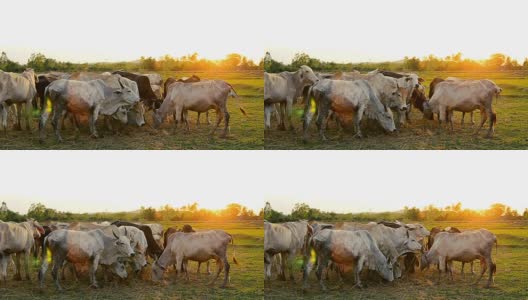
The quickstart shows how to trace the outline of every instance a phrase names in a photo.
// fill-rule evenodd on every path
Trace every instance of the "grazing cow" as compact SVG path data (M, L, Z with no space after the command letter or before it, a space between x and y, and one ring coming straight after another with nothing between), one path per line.
M25 103L26 130L31 130L30 122L32 107L32 102L35 98L37 94L36 87L36 83L38 79L32 69L27 69L21 74L11 73L0 71L0 120L4 130L4 135L7 135L7 117L8 107L13 104L15 104L17 109L17 118L16 129L21 130L21 124L22 108Z
M0 279L6 282L7 274L7 266L13 253L15 256L15 263L16 269L15 280L22 280L20 264L20 256L24 254L24 267L26 280L30 280L29 269L29 263L30 253L36 240L43 232L43 228L36 221L30 220L21 223L5 222L0 221Z
M103 80L108 87L116 89L120 89L122 85L123 86L131 89L139 98L139 92L138 88L137 83L127 78L121 76L117 74L111 74L107 72L101 74L88 72L78 72L72 74L68 79L72 80L87 81L99 79ZM145 124L144 115L145 110L143 104L139 101L131 107L127 107L127 116L128 124L140 127ZM109 121L111 119L106 118L108 127L111 131L111 125Z
M387 77L380 73L362 74L346 72L339 72L334 75L332 79L339 80L345 80L349 81L360 80L367 80L374 90L375 94L385 106L398 111L405 111L407 108L406 104L401 95L399 91L399 86L397 80L391 77Z
M191 234L180 232L175 233L171 236L169 244L164 250L162 254L152 267L152 279L158 281L163 279L163 274L169 265L176 265L177 270L181 268L184 269L187 281L189 280L187 269L187 261L189 260L201 262L205 262L214 259L217 265L217 273L210 283L212 285L219 276L220 272L224 269L224 281L221 287L226 287L229 279L230 266L227 256L227 248L229 243L232 243L234 248L234 241L231 235L222 230L211 230L209 231L196 232ZM235 255L235 251L233 247L233 262L238 265Z
M178 229L174 227L169 227L164 233L164 242L163 246L165 249L170 242L171 238L171 237L174 233L179 232L188 233L192 233L196 232L192 227L191 225L187 224L186 224L180 229ZM210 261L207 261L206 270L207 274L211 274L210 267ZM200 270L202 262L198 262L197 273L197 274L201 274ZM175 266L176 272L177 270Z
M111 224L119 227L124 226L132 226L137 228L141 230L144 234L147 241L148 246L147 249L147 254L154 259L157 259L161 254L163 251L154 238L152 231L150 227L145 225L137 224L131 222L121 221L116 221L111 223Z
M383 70L378 71L385 76L394 78L397 80L399 88L402 98L407 104L406 117L407 120L410 120L410 114L413 103L413 95L415 90L421 88L423 91L423 86L421 85L424 81L424 79L415 74L411 73L399 73ZM370 73L377 72L376 70Z
M425 240L426 237L430 236L430 231L426 229L423 225L418 223L412 224L405 224L396 220L395 224L411 229L410 233L422 246L421 252L423 253L426 245ZM415 273L415 267L419 265L419 259L416 253L410 252L404 255L404 261L403 265L406 272L411 273ZM383 221L379 223L384 223Z
M455 227L447 227L444 229L437 227L432 228L432 229L427 242L428 249L432 249L431 248L434 242L434 239L438 233L442 232L455 233L461 233L462 231ZM470 262L470 270L471 274L474 274L474 264L473 262L474 261ZM462 262L461 270L461 274L464 275L464 270L465 262Z
M147 110L156 109L160 107L162 100L158 98L152 89L150 81L147 76L133 73L124 71L116 71L111 74L118 74L124 77L136 82L139 92L140 102L141 100L147 109Z
M423 270L433 263L438 264L439 268L439 281L442 272L446 271L446 266L450 277L453 281L452 268L452 261L471 262L477 259L481 260L481 273L475 284L480 281L487 269L489 269L489 278L486 287L490 286L493 280L493 275L496 270L496 266L493 262L491 255L494 243L497 247L497 239L495 235L486 229L480 229L478 230L470 230L459 233L439 232L435 237L434 243L429 251L422 256L421 261L421 269Z
M191 77L184 77L177 80L171 77L166 80L164 84L163 99L165 99L168 93L170 85L175 82L180 82L187 83L198 82L202 80L197 76L193 74ZM207 110L206 115L206 120L208 125L212 124L209 118L209 113ZM198 115L196 124L199 125L200 123L200 118L201 112L197 112ZM174 118L175 120L175 115Z
M410 228L393 223L385 222L364 224L349 222L343 222L336 224L336 229L352 231L361 230L367 230L373 237L382 253L390 260L393 265L395 278L400 278L402 275L402 271L403 267L398 257L410 252L415 252L421 250L422 246L416 239L414 232L417 229Z
M330 229L317 232L309 239L309 244L315 252L317 257L317 269L316 274L322 290L326 290L322 274L329 261L341 265L355 265L355 286L362 287L360 276L363 267L376 271L381 277L390 282L394 280L392 262L383 255L378 246L375 240L368 231L364 230L351 231L343 230L333 230ZM304 289L308 288L308 279L311 269L311 264L308 264L304 270Z
M310 67L303 65L295 72L283 72L275 74L264 72L264 96L265 118L265 129L270 129L271 125L271 115L274 109L274 104L280 104L280 119L279 130L285 130L285 115L287 115L290 130L294 129L294 127L291 119L293 110L293 104L296 99L301 96L304 88L318 82L319 80Z
M294 280L293 269L293 265L296 256L300 251L303 256L303 269L309 257L306 246L306 242L313 232L311 225L306 221L290 222L275 224L265 221L264 255L265 269L265 276L267 280L271 279L271 266L274 255L279 254L281 255L281 272L279 275L279 279L286 280L286 269L289 269L290 275L290 280Z
M324 79L313 85L308 93L309 98L312 92L317 106L317 119L316 123L318 127L320 136L323 141L326 140L325 134L326 122L330 109L338 114L343 114L354 113L354 124L357 137L363 137L360 127L360 123L364 114L370 119L377 120L380 125L387 131L392 132L396 130L393 118L392 111L382 104L368 81L362 80L349 81ZM312 117L311 108L311 100L305 100L304 135L304 140L308 140L309 128Z
M480 80L448 81L441 82L436 85L434 93L432 97L428 102L424 104L424 117L428 119L432 119L433 113L439 114L439 122L446 121L450 122L451 131L453 131L453 122L452 117L453 111L471 112L479 108L481 115L481 123L475 134L479 132L485 122L489 117L489 129L486 137L492 137L494 130L494 126L496 122L496 115L492 107L493 96L498 96L503 90L493 82L486 79Z
M148 245L145 235L139 228L132 226L122 226L118 228L119 232L123 235L129 238L131 246L135 253L131 260L133 264L134 270L137 274L139 272L147 265L146 256Z
M199 112L205 112L211 109L215 109L217 118L216 123L210 134L213 135L218 127L223 118L225 118L224 123L225 125L223 135L225 138L229 132L229 123L230 115L227 109L227 100L229 96L239 99L231 84L221 80L210 80L191 83L187 83L177 82L170 85L168 95L164 100L160 108L155 111L154 118L154 127L158 128L168 115L172 113L175 117L174 132L179 121L183 118L186 126L186 130L189 131L189 124L187 118L187 114L188 110ZM247 115L244 109L239 105L241 112L245 115Z
M139 97L129 88L123 86L119 80L120 89L114 89L107 87L103 80L81 81L60 79L53 82L46 88L45 95L47 99L51 100L53 116L52 124L58 141L63 142L60 133L61 124L58 120L67 112L74 115L78 113L88 113L91 136L98 137L95 125L99 114L107 116L116 116L122 123L127 123L127 107L134 106L139 101ZM49 110L43 109L41 115L39 127L40 127L40 141L43 142L45 135L45 126L49 116Z
M441 78L434 78L430 85L429 96L429 100L434 94L434 92L437 84L441 82L449 80L454 81L459 81L463 80L455 77L449 77L445 79L445 80ZM474 111L470 112L470 116L471 120L470 121L473 126L475 124L474 120L474 116L473 112ZM464 120L466 112L462 112L462 116L461 123L462 127L464 124Z
M62 229L54 231L45 238L42 256L42 264L39 273L39 277L41 288L44 286L44 277L48 267L47 249L49 249L52 255L51 260L53 264L52 275L58 290L62 290L59 281L59 272L65 261L73 264L78 263L90 263L90 277L91 287L98 287L96 280L95 274L99 264L109 266L121 259L130 257L135 255L134 250L131 248L130 241L125 235L117 235L117 228L112 232L113 236L109 236L100 229L85 231L66 230Z

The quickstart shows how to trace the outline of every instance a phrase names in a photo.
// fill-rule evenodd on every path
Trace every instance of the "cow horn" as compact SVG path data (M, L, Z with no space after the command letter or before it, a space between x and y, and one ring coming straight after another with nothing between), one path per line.
M118 239L119 239L119 235L118 237L115 232L112 230L112 232L115 238Z
M127 236L127 228L125 226L125 230L124 233L125 231L125 236Z
M124 89L124 87L122 83L121 82L120 78L118 78L118 82L122 89Z

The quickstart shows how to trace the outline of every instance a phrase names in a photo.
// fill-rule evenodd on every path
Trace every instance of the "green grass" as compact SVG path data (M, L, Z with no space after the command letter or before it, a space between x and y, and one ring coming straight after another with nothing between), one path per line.
M65 281L60 281L65 289L63 293L57 292L51 278L51 268L47 271L45 283L46 287L43 291L38 287L37 274L39 264L35 261L31 269L31 282L25 281L14 281L11 277L14 272L11 268L8 273L7 287L0 285L1 299L8 299L79 299L262 299L264 286L263 277L262 251L263 247L263 221L230 221L226 222L184 222L191 224L196 229L222 229L234 236L238 265L232 263L233 246L228 245L228 255L231 267L230 276L230 286L224 289L220 288L223 278L223 271L214 286L206 286L210 278L205 272L205 265L201 267L202 274L200 278L196 273L197 263L189 262L190 281L186 282L182 275L175 279L174 272L171 268L165 275L166 285L150 281L150 266L147 267L142 275L142 279L130 278L125 281L113 281L98 289L90 289L88 277L81 278L80 283L75 283L69 275ZM162 222L165 227L176 225L180 227L185 223L171 222ZM212 260L211 265L211 271L215 271L216 265ZM102 283L102 274L98 273L98 282Z
M497 72L475 73L451 72L422 72L418 74L426 80L425 85L428 86L432 79L436 77L445 78L451 76L476 79L487 78L495 81L504 90L498 102L493 104L497 114L497 123L495 135L492 139L485 139L485 126L478 136L473 135L476 128L471 126L469 122L469 115L465 118L466 124L463 129L460 124L461 113L455 112L455 128L454 133L450 133L446 128L439 128L437 122L423 121L421 112L413 108L411 115L411 124L406 124L397 135L385 135L377 125L369 123L368 127L363 126L363 131L368 137L361 139L353 138L354 132L344 132L340 135L334 122L330 122L326 132L328 141L322 142L317 134L315 122L311 126L311 139L307 144L303 144L301 119L303 107L298 103L295 107L294 121L296 125L296 131L278 131L272 118L272 129L264 135L265 149L381 149L394 150L417 149L433 149L437 150L450 149L528 149L528 72L515 71L517 72ZM475 123L480 124L480 114L475 111Z
M228 138L220 138L224 127L222 122L214 137L208 134L212 127L206 124L204 114L202 117L200 126L195 125L196 113L189 112L191 130L187 134L181 125L174 134L172 130L172 117L169 125L166 121L159 130L152 128L152 112L148 112L145 117L147 124L141 128L133 127L125 128L122 133L116 135L104 129L102 117L98 122L97 129L104 138L94 139L90 138L87 124L82 126L80 135L76 137L71 125L68 121L61 132L64 139L62 144L57 143L49 121L47 128L47 138L44 144L39 144L38 133L38 113L33 119L32 132L22 131L16 131L10 126L7 137L0 133L0 149L130 149L144 150L158 149L262 149L264 144L263 135L263 115L262 111L263 83L263 75L261 71L246 72L221 72L217 73L197 72L190 73L178 72L162 72L164 79L170 76L178 78L195 74L204 79L222 79L232 84L240 97L240 104L248 113L247 118L239 111L236 99L230 98L227 105L231 116L230 124L231 134ZM209 117L214 124L216 115L212 110Z
M377 277L364 279L365 288L361 289L353 288L354 280L351 274L346 275L343 287L338 287L336 275L331 273L331 277L327 284L329 291L325 292L321 291L314 272L309 277L310 288L304 294L301 289L302 276L299 263L298 263L296 283L279 281L273 277L272 282L265 282L265 299L293 299L301 296L307 299L448 299L526 299L528 295L528 271L528 261L525 257L528 253L528 221L513 221L511 222L428 222L424 224L429 229L435 226L445 227L454 226L463 230L485 228L496 234L498 239L498 254L493 250L493 258L497 265L497 272L494 285L490 289L483 288L487 277L483 278L478 286L471 285L478 275L469 275L469 266L465 267L465 278L460 275L460 263L454 262L454 281L450 282L444 276L441 282L437 285L437 272L435 268L416 273L390 283L379 282ZM479 263L475 261L475 273L480 271Z

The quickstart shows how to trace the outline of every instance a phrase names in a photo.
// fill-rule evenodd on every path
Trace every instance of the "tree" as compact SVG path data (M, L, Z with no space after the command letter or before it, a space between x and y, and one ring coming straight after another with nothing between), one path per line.
M525 208L524 212L523 213L523 217L524 219L528 219L528 208Z
M410 58L406 56L404 59L403 65L405 70L419 71L420 69L420 59L416 57L414 57Z
M492 54L488 60L486 61L486 65L492 69L495 70L499 70L504 64L506 60L506 56L504 54L500 53L494 53L496 54Z
M156 64L156 59L152 57L147 57L141 56L140 59L140 67L145 70L155 70Z
M495 203L490 206L490 208L486 211L486 215L493 218L499 218L504 215L504 214L506 210L506 206L503 204L499 203Z
M242 210L242 206L240 204L236 203L229 203L224 210L224 214L228 217L232 219L233 219L237 218L240 214Z
M310 209L310 207L305 203L296 203L293 208L291 214L292 218L299 220L305 219L303 220L305 220L309 219Z
M296 53L293 58L291 63L291 67L296 70L297 69L299 69L302 65L306 65L310 66L310 61L311 59L309 55L305 53Z
M241 64L242 60L242 56L240 54L234 53L232 53L227 55L223 62L224 66L229 69L235 69Z
M404 208L404 218L408 219L409 220L420 220L420 209L415 207L410 208L406 206Z
M151 207L146 208L142 206L141 205L140 212L140 217L145 220L152 221L156 220L156 209L155 209Z

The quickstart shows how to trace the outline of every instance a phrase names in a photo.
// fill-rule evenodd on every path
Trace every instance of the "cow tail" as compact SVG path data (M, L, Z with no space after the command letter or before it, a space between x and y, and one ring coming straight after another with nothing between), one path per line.
M498 243L497 239L495 239L496 250L496 254L498 257Z
M248 115L246 110L244 109L240 103L240 99L237 93L232 85L226 82L227 84L231 89L235 95L235 97L237 100L237 105L238 105L240 110L244 116L246 116Z
M229 234L229 235L231 239L231 243L233 246L233 262L238 265L239 263L237 259L236 258L236 248L234 243L234 239L232 235Z

